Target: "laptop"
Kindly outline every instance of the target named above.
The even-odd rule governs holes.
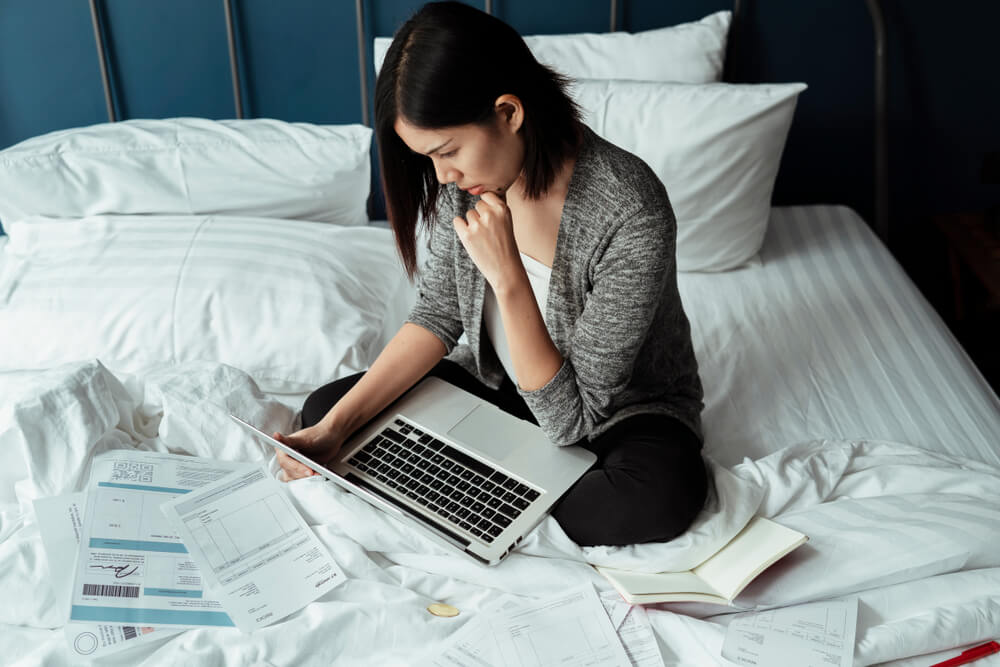
[[[492,404],[439,378],[429,377],[421,381],[346,441],[334,461],[324,466],[280,442],[236,416],[230,417],[267,445],[277,447],[321,475],[424,533],[446,548],[491,566],[500,563],[544,517],[558,500],[595,462],[595,454],[579,446],[557,447],[551,443],[538,426],[508,414]]]

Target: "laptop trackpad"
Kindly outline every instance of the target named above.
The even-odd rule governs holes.
[[[474,449],[478,450],[495,460],[502,460],[521,444],[515,436],[518,419],[489,405],[481,404],[448,431],[448,435]]]

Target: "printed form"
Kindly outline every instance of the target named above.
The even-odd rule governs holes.
[[[165,504],[162,509],[190,549],[213,593],[222,603],[240,629],[246,632],[271,624],[300,609],[345,581],[344,574],[292,504],[279,483],[262,466],[249,470],[238,471],[198,490]]]
[[[59,610],[62,617],[68,617],[72,594],[73,574],[76,562],[86,494],[79,492],[65,495],[39,499],[33,502],[36,517],[49,568],[53,589],[59,602]],[[180,629],[157,628],[140,626],[69,622],[63,628],[70,650],[77,656],[94,658],[129,648],[145,640],[167,637],[177,633]]]
[[[722,650],[722,656],[740,665],[763,666],[779,664],[792,664],[804,667],[851,667],[853,662],[858,606],[857,597],[844,600],[831,600],[738,615],[729,623]]]
[[[627,607],[604,605],[591,584],[587,583],[569,592],[523,605],[513,600],[487,608],[458,631],[444,652],[431,657],[430,663],[436,667],[489,667],[500,665],[515,667],[545,667],[549,665],[600,667],[628,667],[633,664],[662,665],[657,648],[656,662],[632,663],[616,633],[616,626],[624,626],[629,612]],[[650,629],[649,638],[655,642]]]
[[[233,626],[233,622],[218,600],[205,596],[201,574],[178,534],[160,510],[162,504],[237,470],[256,468],[256,464],[223,462],[193,457],[132,450],[113,450],[95,459],[92,466],[71,599],[70,620],[76,622],[156,627]]]
[[[631,605],[620,596],[616,590],[601,592],[600,598],[616,631],[628,658],[633,667],[662,667],[664,663],[645,608],[640,605]]]
[[[568,594],[493,616],[487,621],[497,641],[500,652],[500,664],[527,667],[544,667],[549,665],[582,666],[612,666],[629,667],[630,663],[592,584],[588,583]]]

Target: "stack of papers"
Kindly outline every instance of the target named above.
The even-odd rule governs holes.
[[[87,492],[36,501],[35,507],[56,590],[67,591],[63,602],[68,608],[67,640],[76,655],[94,657],[133,645],[139,641],[199,626],[234,626],[245,632],[269,625],[298,610],[344,582],[344,575],[323,545],[304,522],[276,480],[262,466],[131,450],[114,450],[94,460]]]

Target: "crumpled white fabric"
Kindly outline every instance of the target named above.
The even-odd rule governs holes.
[[[1000,470],[979,462],[890,442],[860,441],[817,441],[795,445],[758,460],[735,465],[733,471],[742,478],[759,480],[768,490],[759,512],[810,536],[811,540],[756,579],[737,597],[736,604],[749,607],[770,607],[838,596],[961,570],[1000,567]]]
[[[947,574],[870,591],[859,596],[859,626],[866,630],[857,636],[855,654],[858,664],[873,664],[903,657],[915,656],[996,638],[1000,619],[1000,567]]]
[[[234,368],[220,364],[200,363],[158,367],[141,380],[125,376],[131,391],[97,360],[72,364],[41,372],[29,381],[19,374],[18,389],[6,391],[13,396],[0,409],[0,453],[18,449],[28,477],[14,484],[23,512],[32,499],[83,490],[93,457],[105,451],[126,446],[230,460],[262,460],[270,453],[250,439],[228,417],[234,412],[270,430],[289,430],[296,418],[288,407],[263,395],[249,376]]]
[[[611,587],[589,564],[657,569],[697,562],[737,531],[754,512],[813,531],[822,516],[847,500],[870,512],[900,511],[900,502],[921,512],[960,512],[967,522],[977,503],[982,506],[983,529],[972,540],[943,521],[938,527],[979,570],[912,572],[913,581],[871,580],[871,569],[861,560],[830,577],[823,561],[792,562],[765,590],[779,590],[782,578],[819,581],[808,593],[814,597],[858,593],[864,611],[858,630],[858,664],[905,658],[914,651],[935,651],[955,646],[954,638],[976,642],[983,633],[1000,634],[993,596],[997,565],[988,546],[999,526],[990,511],[1000,487],[1000,471],[987,466],[894,443],[816,440],[726,469],[710,462],[715,494],[689,533],[673,543],[616,548],[578,548],[551,518],[544,521],[500,567],[488,568],[446,551],[390,516],[319,478],[292,482],[285,487],[304,516],[344,570],[350,581],[287,619],[252,635],[221,629],[197,629],[106,658],[105,664],[173,665],[179,663],[222,665],[269,664],[413,664],[434,651],[480,608],[506,594],[533,598],[555,593],[588,580],[603,591]],[[252,379],[236,369],[209,364],[153,369],[139,377],[116,378],[96,360],[29,376],[0,374],[0,465],[25,471],[13,495],[0,497],[0,586],[6,605],[0,605],[0,651],[10,665],[61,664],[69,661],[47,580],[47,567],[33,515],[24,505],[33,498],[81,489],[92,456],[113,447],[138,447],[226,459],[263,460],[270,455],[227,419],[231,411],[273,431],[295,428],[294,410],[260,393]],[[719,654],[727,616],[717,616],[719,607],[691,617],[661,605],[648,612],[668,665],[724,664]],[[463,611],[455,620],[433,617],[423,609],[433,601],[449,602]]]
[[[17,451],[28,476],[14,484],[22,512],[27,512],[31,500],[81,490],[86,480],[92,458],[107,450],[139,444],[151,434],[144,432],[134,410],[134,402],[122,384],[97,361],[42,372],[31,382],[24,382],[20,389],[23,393],[0,408],[0,450],[6,459]]]

